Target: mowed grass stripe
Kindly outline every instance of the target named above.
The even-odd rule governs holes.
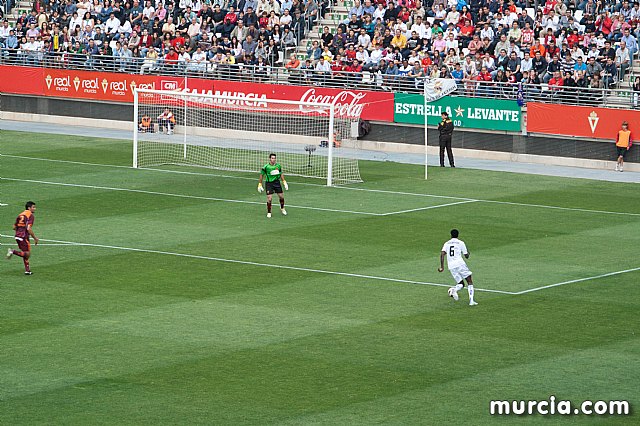
[[[554,222],[555,213],[519,215],[503,219],[499,228],[495,223],[496,208],[474,205],[456,207],[446,217],[467,222],[467,234],[471,239],[476,232],[473,225],[492,226],[499,237],[490,241],[491,249],[503,257],[505,248],[512,252],[527,252],[526,256],[500,261],[502,267],[514,272],[507,276],[502,273],[496,275],[495,263],[483,261],[483,248],[490,246],[485,241],[474,239],[472,268],[485,284],[480,286],[511,292],[515,292],[563,281],[611,272],[608,261],[598,269],[605,259],[596,251],[580,252],[573,249],[589,242],[582,241],[579,235],[570,235],[577,230],[590,233],[601,227],[611,227],[611,222],[594,222],[583,217],[567,226],[562,222]],[[333,260],[346,259],[345,272],[352,272],[354,262],[363,264],[358,268],[366,275],[383,275],[421,282],[441,282],[448,279],[417,263],[418,269],[412,267],[418,274],[407,274],[392,265],[410,264],[405,258],[423,258],[405,241],[417,237],[413,229],[424,227],[419,217],[402,219],[387,230],[389,222],[334,222],[328,217],[329,227],[324,230],[317,225],[310,226],[300,222],[292,223],[293,217],[289,217],[287,222],[279,222],[276,229],[289,237],[289,245],[282,256],[294,257],[285,263],[312,269],[322,268],[323,248],[330,258],[339,244],[342,254]],[[101,196],[97,205],[93,206],[91,194],[87,194],[84,201],[75,197],[68,197],[57,201],[65,206],[73,203],[91,208],[104,217],[98,220],[89,214],[87,218],[74,222],[74,229],[89,229],[107,244],[120,246],[123,240],[131,240],[126,247],[135,246],[141,242],[165,249],[165,241],[188,240],[191,233],[207,244],[207,236],[220,233],[200,218],[208,216],[206,210],[199,211],[196,200],[189,209],[189,216],[184,209],[166,209],[176,204],[166,200],[161,210],[155,210],[154,204],[141,203],[132,195],[126,197],[131,201],[123,203],[119,195]],[[220,246],[222,253],[237,251],[233,258],[242,260],[242,252],[269,232],[260,225],[256,227],[245,227],[243,233],[253,229],[253,236],[249,237],[236,233]],[[376,245],[376,238],[383,242],[385,264],[371,270],[369,266],[374,259],[356,255],[364,241],[351,245],[349,240],[362,235],[376,236],[370,242]],[[517,229],[528,216],[546,226],[540,230],[546,233],[519,235],[503,228],[510,223]],[[573,256],[577,259],[563,269],[557,269],[545,283],[540,280],[540,268],[549,268],[556,260],[565,263]],[[428,226],[436,232],[457,225],[430,220]],[[144,234],[151,235],[157,227],[164,229],[159,242],[142,238]],[[226,222],[224,218],[217,223],[220,227],[233,230],[239,215]],[[436,241],[431,248],[425,246],[424,251],[437,257],[441,242]],[[588,268],[583,267],[580,261],[585,255],[594,257]],[[255,218],[249,210],[239,209],[239,213],[246,216],[247,222]],[[52,230],[58,233],[66,232],[67,224],[63,222]],[[298,259],[301,252],[314,254],[301,264]],[[434,234],[425,228],[425,239],[433,239]],[[186,223],[172,223],[171,217],[185,219]],[[155,217],[168,216],[169,220],[156,223]],[[135,230],[127,231],[128,221],[136,224]],[[302,231],[305,236],[296,244],[296,235]],[[122,215],[123,206],[131,206],[126,215]],[[561,242],[560,246],[553,244],[556,236]],[[220,250],[215,250],[211,256],[219,257]],[[120,237],[114,230],[126,230]],[[631,222],[617,226],[634,227]],[[612,240],[604,239],[602,244],[610,244]],[[321,245],[323,238],[331,245]],[[392,269],[391,275],[383,269]],[[520,274],[515,281],[513,273]]]
[[[333,189],[341,189],[355,191],[361,191],[387,195],[391,194],[396,196],[421,197],[460,200],[460,204],[468,202],[481,202],[535,208],[560,210],[599,214],[605,214],[640,217],[640,212],[629,212],[562,206],[502,200],[495,200],[463,197],[401,191],[386,190],[349,186],[336,185]],[[128,166],[118,165],[79,162],[28,157],[9,155],[4,155],[9,158],[15,158],[57,162],[85,166],[111,167],[128,169],[134,171],[150,171],[166,173],[173,173],[207,178],[211,177],[223,179],[231,179],[254,180],[254,177],[242,176],[239,172],[237,176],[212,173],[201,173],[176,170],[151,168],[135,169]],[[457,203],[442,203],[435,206],[429,206],[383,213],[387,215],[399,214],[408,212],[417,211],[459,204]],[[325,188],[325,185],[306,182],[299,182],[300,185]],[[579,186],[582,180],[577,179],[573,179]],[[571,178],[552,178],[555,179],[563,179],[571,182]],[[597,185],[602,183],[594,181],[593,184]],[[540,179],[545,179],[545,177],[535,176]],[[462,173],[469,172],[464,170]]]

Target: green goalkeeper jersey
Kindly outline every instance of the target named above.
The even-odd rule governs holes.
[[[261,170],[261,174],[265,176],[267,182],[274,182],[279,180],[281,176],[282,170],[281,164],[277,163],[274,165],[267,163]]]

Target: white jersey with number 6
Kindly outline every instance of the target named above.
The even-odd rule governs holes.
[[[462,256],[468,254],[467,248],[464,242],[456,238],[452,238],[446,242],[443,246],[442,251],[446,253],[447,257],[447,265],[449,270],[463,266],[467,266]]]

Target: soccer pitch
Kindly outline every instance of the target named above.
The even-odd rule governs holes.
[[[554,416],[566,422],[638,423],[634,409],[639,401],[640,311],[640,195],[637,185],[466,169],[432,168],[427,182],[419,165],[360,161],[363,184],[328,189],[319,181],[288,177],[290,191],[284,192],[289,216],[282,216],[274,199],[274,218],[266,219],[265,196],[256,191],[257,175],[193,168],[131,169],[131,141],[2,131],[0,141],[0,243],[15,248],[10,227],[28,199],[38,203],[34,230],[42,243],[33,249],[30,278],[23,275],[22,261],[16,258],[0,263],[0,345],[0,424],[486,424],[496,422],[549,423],[543,415],[497,418],[489,414],[490,400],[548,400],[551,395],[578,404],[584,400],[628,400],[633,408],[631,416]],[[457,303],[446,297],[451,275],[437,272],[440,248],[454,226],[468,246],[479,307],[468,307],[466,289]]]

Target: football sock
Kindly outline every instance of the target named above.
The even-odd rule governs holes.
[[[282,210],[284,207],[284,198],[283,198],[281,199],[280,200],[280,206]]]
[[[472,285],[468,285],[468,290],[470,302],[473,302],[474,300],[474,286]]]
[[[461,290],[464,287],[463,284],[458,283],[455,287],[455,290],[456,292]]]
[[[25,265],[25,270],[26,272],[30,272],[29,260],[24,258],[23,257],[24,267]]]
[[[25,258],[24,257],[24,253],[23,251],[13,250],[12,249],[13,254],[17,256]]]
[[[267,209],[268,213],[271,213],[272,209],[272,204],[271,202],[267,202]]]

